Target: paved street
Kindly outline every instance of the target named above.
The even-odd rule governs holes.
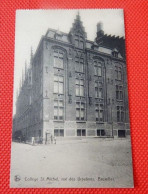
[[[88,187],[86,188],[93,187],[132,187],[132,163],[130,155],[130,140],[126,139],[117,140],[105,139],[94,138],[88,139],[89,138],[81,140],[70,140],[58,141],[57,139],[57,144],[47,145],[40,145],[32,146],[27,144],[17,143],[12,142],[12,152],[11,175],[11,187]],[[16,176],[21,180],[17,181],[13,178]]]

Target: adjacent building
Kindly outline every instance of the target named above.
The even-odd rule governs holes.
[[[35,54],[31,53],[30,65],[29,69],[25,68],[22,78],[16,104],[16,113],[13,120],[13,137],[15,138],[22,135],[24,138],[29,140],[32,137],[42,137],[44,141],[48,140],[50,135],[61,137],[126,137],[130,135],[127,84],[127,79],[125,55],[125,41],[123,37],[122,38],[104,34],[102,23],[97,23],[97,30],[96,39],[93,41],[87,40],[87,36],[79,15],[78,14],[68,34],[58,30],[48,29],[46,34],[41,39]]]

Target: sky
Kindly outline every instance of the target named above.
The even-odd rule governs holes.
[[[51,10],[17,10],[16,13],[15,36],[15,58],[14,81],[14,89],[13,110],[13,114],[15,114],[16,91],[19,87],[19,83],[22,76],[22,72],[25,68],[25,62],[26,60],[28,67],[29,65],[31,49],[32,46],[33,53],[35,52],[42,35],[45,35],[48,29],[49,28],[58,29],[63,32],[68,33],[70,30],[78,12],[78,10],[72,9],[74,10],[66,9],[68,10],[60,9],[55,9]],[[97,27],[96,26],[98,22],[103,22],[103,27],[104,33],[109,35],[109,34],[122,37],[123,35],[125,38],[124,23],[124,15],[122,9],[79,9],[79,13],[84,27],[87,34],[87,40],[94,40],[96,36]]]

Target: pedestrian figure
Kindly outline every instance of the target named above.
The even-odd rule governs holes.
[[[56,137],[54,137],[54,144],[56,144]]]
[[[51,144],[53,144],[53,136],[51,134]]]
[[[33,136],[32,139],[32,145],[35,145],[35,140]]]

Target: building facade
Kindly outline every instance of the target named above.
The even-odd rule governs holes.
[[[41,39],[37,49],[34,55],[31,52],[30,69],[25,68],[22,78],[16,104],[16,113],[13,120],[13,136],[14,138],[21,135],[28,139],[32,137],[42,137],[46,142],[49,134],[59,137],[127,137],[130,135],[129,122],[128,97],[127,88],[127,79],[125,55],[125,40],[122,38],[104,34],[101,22],[97,24],[97,32],[96,39],[92,41],[87,40],[87,36],[79,15],[77,15],[75,20],[69,33],[63,33],[58,30],[48,29],[47,33]]]

